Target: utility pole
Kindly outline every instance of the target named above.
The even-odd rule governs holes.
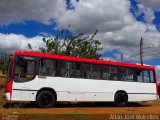
[[[143,65],[143,38],[141,36],[140,45],[140,57],[141,65]]]
[[[121,54],[121,62],[123,62],[123,54]]]
[[[143,65],[143,38],[141,36],[140,45],[140,55],[141,65]],[[142,70],[142,82],[144,82],[144,72]]]

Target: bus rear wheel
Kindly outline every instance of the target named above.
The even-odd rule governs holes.
[[[36,99],[38,107],[43,108],[50,108],[54,106],[56,102],[56,98],[54,94],[50,91],[43,91],[39,93],[37,97],[37,101]]]
[[[124,92],[119,92],[115,94],[114,103],[116,107],[123,107],[127,106],[128,101],[128,97],[126,93]]]

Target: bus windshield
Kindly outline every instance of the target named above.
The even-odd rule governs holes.
[[[36,63],[33,58],[29,57],[17,57],[15,61],[15,65],[14,80],[16,82],[26,82],[31,80],[35,78],[36,72],[35,74],[36,68]]]

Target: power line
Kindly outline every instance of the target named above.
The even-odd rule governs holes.
[[[148,56],[160,55],[160,52],[156,53],[154,53],[149,55],[145,55],[145,57]]]
[[[143,55],[143,59],[145,57],[148,57],[156,55],[160,55],[160,52],[151,54]],[[127,61],[125,62],[129,62],[140,58],[141,57],[136,57]]]
[[[123,61],[128,62],[138,59],[140,59],[141,64],[143,65],[143,58],[146,57],[152,56],[160,54],[160,53],[153,53],[153,51],[159,51],[160,49],[154,48],[150,45],[154,45],[153,44],[151,41],[147,41],[145,40],[141,37],[140,41],[139,52],[140,53],[135,53],[135,54],[130,56],[130,60],[126,60],[128,61],[124,60],[125,59],[124,58],[129,59],[123,55],[123,59],[122,58],[122,54],[121,57],[121,62],[123,60]],[[157,42],[160,41],[160,40],[155,39]]]
[[[133,58],[127,61],[124,62],[129,62],[140,58],[140,56]]]
[[[147,40],[143,41],[143,45],[147,45],[150,44],[148,43],[153,44],[152,42],[154,41],[150,42],[152,41],[145,41]]]
[[[153,48],[152,46],[152,49],[145,50],[144,52],[156,51],[155,50],[157,51],[160,50],[160,48]]]
[[[132,56],[128,56],[131,58],[134,58],[135,56],[139,56],[139,53],[135,53],[137,54],[133,54]],[[124,58],[128,59],[129,58],[125,56],[124,55],[123,53],[123,60]]]

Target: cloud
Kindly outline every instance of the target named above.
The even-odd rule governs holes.
[[[155,66],[156,69],[159,74],[160,72],[160,65]]]
[[[13,23],[22,23],[27,20],[32,20],[40,22],[45,24],[49,24],[51,19],[55,19],[58,15],[62,15],[63,13],[66,9],[66,4],[65,0],[1,0],[0,7],[0,25],[7,25]]]
[[[127,0],[120,0],[122,1],[116,0],[97,0],[92,0],[92,2],[89,0],[80,0],[79,2],[75,3],[74,4],[74,10],[69,10],[65,12],[63,16],[60,15],[56,21],[58,24],[58,28],[65,28],[69,25],[71,25],[71,29],[75,30],[76,29],[78,28],[85,33],[92,33],[97,29],[101,32],[112,31],[119,30],[125,26],[131,24],[134,20],[134,19],[129,10],[130,8],[130,2]]]
[[[142,4],[146,7],[152,8],[158,11],[160,10],[160,1],[158,0],[138,0],[136,1]]]
[[[28,38],[22,35],[10,34],[4,34],[0,33],[0,51],[14,52],[16,50],[28,50],[28,43],[30,43],[34,49],[35,50],[37,51],[41,45],[42,47],[43,45],[42,37],[41,36],[37,36],[32,38]]]
[[[70,30],[75,30],[79,28],[81,31],[89,35],[90,35],[98,29],[98,33],[96,37],[98,39],[103,43],[104,52],[108,51],[112,51],[113,49],[117,49],[121,54],[122,52],[128,61],[132,56],[136,58],[135,54],[139,53],[139,46],[141,35],[144,39],[144,43],[152,45],[152,49],[158,49],[160,45],[160,35],[155,26],[152,22],[155,17],[154,12],[153,6],[157,10],[159,10],[158,7],[159,0],[154,0],[158,2],[149,2],[152,0],[140,0],[138,5],[139,9],[139,15],[143,12],[145,13],[145,17],[146,23],[141,22],[136,20],[135,16],[130,12],[131,5],[129,0],[79,0],[79,3],[75,0],[71,0],[71,4],[74,9],[66,10],[66,0],[35,0],[31,2],[31,0],[16,0],[12,1],[6,0],[1,0],[0,9],[0,25],[7,25],[11,23],[16,23],[23,22],[26,20],[34,20],[46,24],[50,24],[50,20],[53,19],[56,21],[57,29],[66,28],[70,25]],[[13,50],[26,48],[27,42],[32,42],[36,50],[41,43],[41,37],[39,36],[30,39],[22,35],[8,34],[0,34],[0,45],[3,46],[3,49],[9,49]],[[9,43],[5,44],[2,40],[5,40]],[[45,32],[41,34],[46,34]],[[146,47],[146,45],[143,46]]]
[[[136,14],[136,16],[138,16],[144,14],[144,18],[145,22],[152,24],[152,23],[155,18],[154,12],[153,8],[150,8],[146,7],[142,4],[138,4],[137,7],[138,5],[138,10]]]
[[[83,32],[89,34],[93,33],[96,29],[98,29],[98,33],[96,37],[103,43],[104,52],[109,51],[113,51],[111,50],[115,49],[119,50],[119,52],[124,54],[124,56],[128,56],[125,58],[128,59],[132,56],[133,57],[139,57],[139,50],[140,38],[143,37],[144,39],[145,45],[149,41],[152,43],[148,43],[154,48],[158,49],[160,44],[153,41],[159,41],[160,35],[155,26],[152,22],[155,17],[154,15],[154,11],[152,9],[148,8],[148,9],[144,6],[140,4],[138,5],[141,7],[141,11],[138,12],[144,12],[145,10],[145,17],[146,23],[141,22],[136,20],[136,19],[130,11],[130,7],[131,7],[130,1],[126,0],[120,0],[122,1],[116,0],[102,0],[96,1],[98,0],[92,0],[92,3],[88,0],[81,0],[78,2],[74,3],[74,10],[69,10],[65,12],[63,16],[59,16],[56,20],[59,29],[60,28],[67,28],[68,25],[71,25],[70,30],[74,30],[78,28]],[[147,61],[150,58],[146,58]],[[137,54],[137,56],[133,55]],[[146,45],[143,46],[146,47]]]
[[[144,14],[144,18],[147,23],[153,24],[153,21],[155,18],[154,12],[156,11],[160,11],[160,1],[158,0],[137,0],[138,4],[138,10],[137,15]]]

